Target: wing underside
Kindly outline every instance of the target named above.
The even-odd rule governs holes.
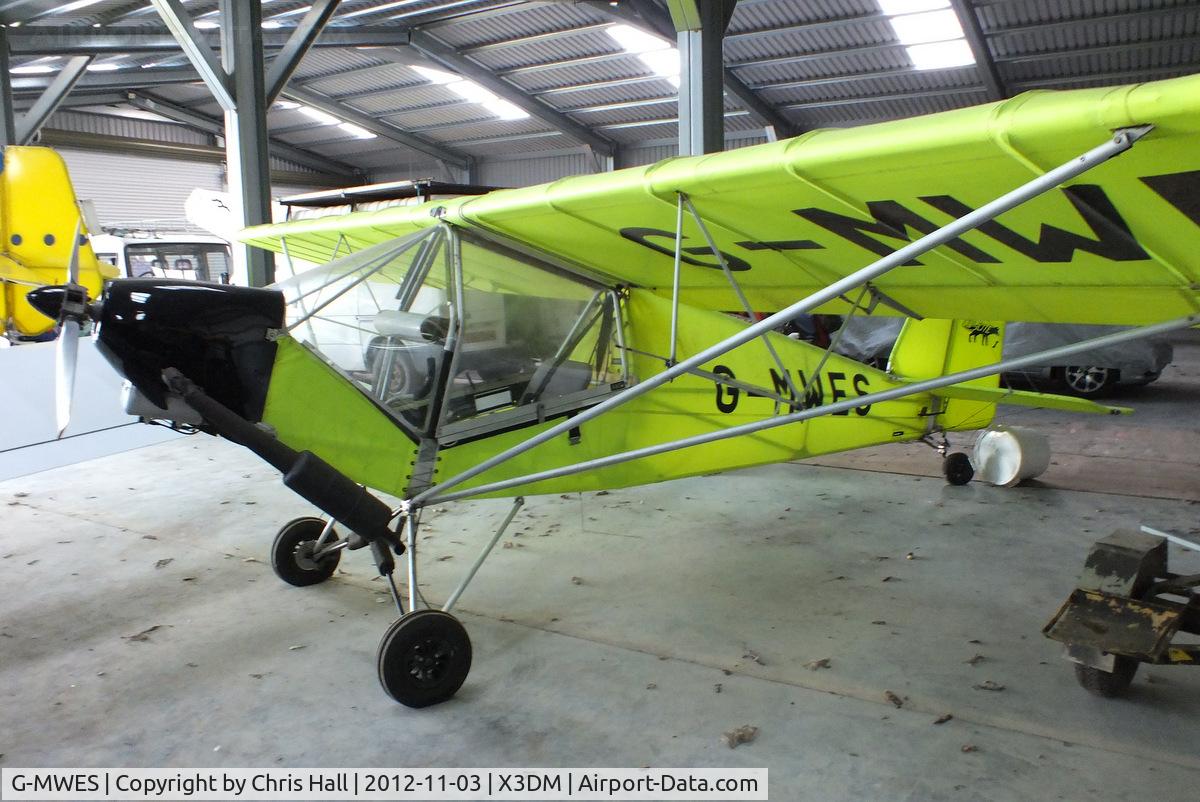
[[[669,159],[657,164],[448,201],[265,226],[245,232],[249,242],[315,263],[443,221],[486,229],[545,250],[619,281],[670,295],[678,193],[686,193],[755,310],[776,311],[1110,139],[1115,130],[1148,124],[1155,128],[1131,150],[890,273],[874,284],[886,297],[926,317],[1060,322],[1143,324],[1200,311],[1200,74],[1156,83],[1065,92],[1032,92],[998,103],[854,129],[814,131],[789,140],[699,157]],[[737,309],[737,303],[697,221],[685,214],[682,282],[683,300],[704,309]],[[838,300],[820,311],[845,312],[848,304]],[[883,305],[877,313],[897,313]]]

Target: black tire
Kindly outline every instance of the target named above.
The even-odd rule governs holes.
[[[1119,371],[1113,368],[1094,366],[1068,366],[1056,369],[1055,374],[1056,379],[1066,393],[1086,398],[1103,396],[1110,392],[1120,380]]]
[[[472,660],[472,647],[465,628],[454,616],[440,610],[422,609],[405,615],[393,622],[380,642],[377,659],[378,674],[381,684],[390,697],[408,707],[422,708],[448,700],[459,690],[469,673]]]
[[[1081,687],[1098,696],[1106,698],[1113,698],[1122,696],[1127,692],[1138,669],[1139,661],[1125,656],[1114,656],[1114,672],[1108,672],[1089,666],[1078,663],[1074,664],[1076,678]]]
[[[963,452],[953,452],[946,456],[943,463],[943,472],[948,483],[955,486],[962,486],[970,482],[974,475],[974,470],[968,455]]]
[[[312,558],[313,547],[324,528],[326,522],[316,517],[302,517],[290,521],[281,528],[274,541],[271,552],[271,564],[277,576],[285,582],[294,586],[303,587],[321,583],[333,575],[340,561],[341,551],[336,551],[317,561]],[[336,533],[331,531],[331,542]]]

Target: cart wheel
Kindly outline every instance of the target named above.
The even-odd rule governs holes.
[[[1083,688],[1096,695],[1106,698],[1112,698],[1122,696],[1127,692],[1138,669],[1139,661],[1126,656],[1114,656],[1114,671],[1108,672],[1093,667],[1077,663],[1074,666],[1077,681]]]
[[[314,517],[302,517],[290,521],[281,528],[274,541],[271,552],[271,562],[276,575],[285,582],[294,586],[310,586],[327,580],[335,571],[339,563],[341,552],[336,551],[317,560],[313,558],[313,548],[325,526],[325,521]]]
[[[380,643],[377,660],[379,679],[387,694],[405,706],[420,708],[440,703],[452,697],[462,685],[470,670],[472,659],[471,643],[464,627],[454,616],[439,610],[423,609],[402,616],[390,626]]]
[[[970,482],[974,475],[974,470],[968,455],[963,452],[953,452],[946,456],[943,463],[943,471],[948,483],[957,486],[965,485]]]

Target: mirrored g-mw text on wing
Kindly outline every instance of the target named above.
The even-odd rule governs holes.
[[[677,193],[687,193],[756,310],[775,311],[1106,141],[1119,129],[1149,124],[1155,128],[1130,150],[877,280],[879,290],[922,316],[1058,322],[1143,324],[1200,310],[1200,75],[1140,85],[1061,92],[1033,92],[993,104],[854,129],[813,131],[793,139],[700,157],[668,159],[657,164],[448,201],[262,227],[245,232],[249,242],[277,250],[284,235],[291,255],[324,262],[337,247],[357,249],[443,220],[488,229],[567,258],[623,282],[671,293]],[[684,302],[713,309],[737,309],[737,302],[694,220],[685,215],[682,282]],[[846,311],[839,301],[820,311]]]

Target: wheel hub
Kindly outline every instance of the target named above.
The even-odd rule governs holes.
[[[452,655],[452,651],[447,643],[439,639],[428,638],[413,645],[408,667],[410,675],[423,684],[430,684],[435,683],[441,679]]]
[[[314,558],[314,548],[317,541],[303,541],[297,545],[294,553],[296,565],[304,570],[311,571],[319,571],[322,567],[317,559]]]

